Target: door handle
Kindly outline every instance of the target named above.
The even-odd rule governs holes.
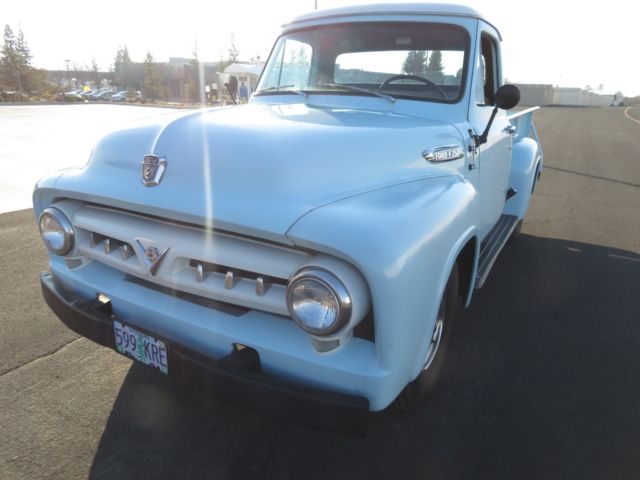
[[[504,132],[508,134],[513,135],[517,133],[517,127],[513,125],[509,125],[503,129],[503,133]]]

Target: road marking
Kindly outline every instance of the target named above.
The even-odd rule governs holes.
[[[633,107],[630,106],[626,108],[624,112],[625,116],[631,120],[639,124],[640,124],[640,120],[634,118],[630,115],[629,115],[628,111]]]

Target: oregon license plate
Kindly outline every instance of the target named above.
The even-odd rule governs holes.
[[[117,351],[145,364],[157,368],[166,375],[168,372],[168,361],[167,348],[164,342],[141,332],[129,326],[114,320],[113,325],[115,337],[115,346]]]

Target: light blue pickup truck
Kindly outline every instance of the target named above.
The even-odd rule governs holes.
[[[543,155],[532,120],[532,109],[508,113],[519,101],[518,88],[503,84],[499,31],[476,11],[462,6],[437,4],[389,4],[316,11],[285,24],[248,105],[184,112],[107,135],[95,147],[86,166],[42,178],[34,191],[35,211],[50,260],[49,271],[41,276],[43,295],[54,312],[74,331],[200,389],[208,389],[241,405],[304,424],[341,431],[360,430],[369,411],[380,411],[395,402],[405,409],[419,404],[433,389],[442,367],[458,306],[468,306],[475,290],[481,287],[506,241],[518,232],[543,165]]]

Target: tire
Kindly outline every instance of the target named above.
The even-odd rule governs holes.
[[[400,409],[405,411],[414,409],[420,406],[435,388],[443,367],[447,348],[450,340],[457,311],[461,303],[461,298],[459,292],[459,278],[457,265],[454,265],[442,298],[431,340],[432,343],[425,359],[425,366],[415,379],[406,386],[396,399],[396,404]]]

